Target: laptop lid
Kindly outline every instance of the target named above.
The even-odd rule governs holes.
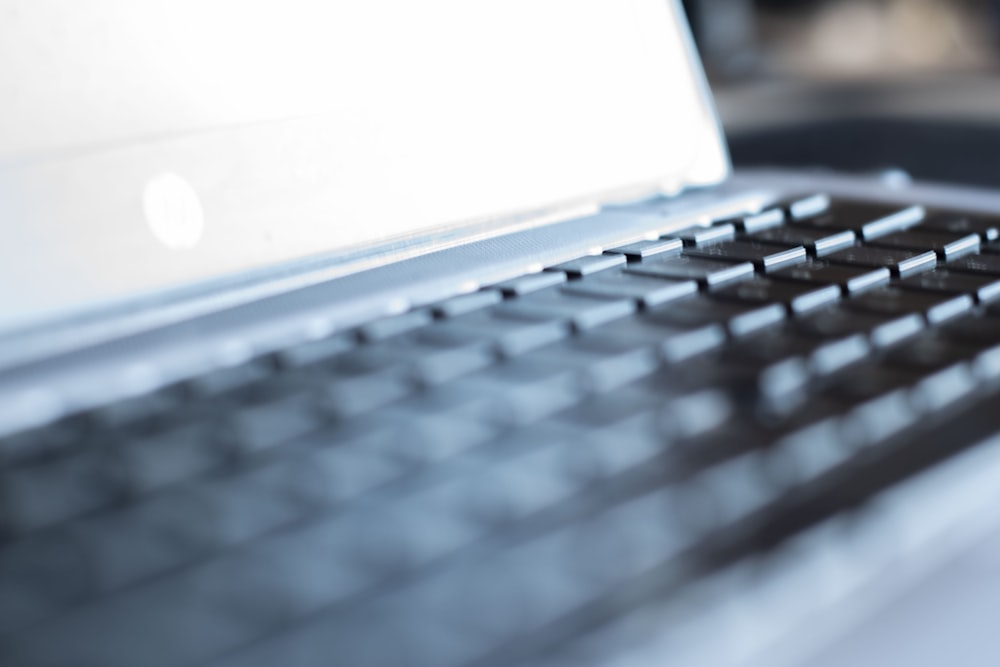
[[[728,174],[728,158],[679,4],[668,0],[510,0],[490,3],[447,0],[330,3],[322,0],[95,0],[86,4],[44,0],[8,0],[0,24],[0,224],[0,330],[8,333],[64,314],[197,284],[218,284],[321,264],[355,270],[471,239],[586,211],[607,202],[719,182]]]

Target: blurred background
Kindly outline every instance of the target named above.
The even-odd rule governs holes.
[[[685,5],[713,87],[736,165],[822,166],[840,170],[865,171],[900,168],[919,178],[1000,187],[1000,0],[686,0]]]

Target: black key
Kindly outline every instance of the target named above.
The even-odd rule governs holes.
[[[972,298],[967,295],[957,296],[931,292],[920,292],[888,287],[866,293],[844,301],[844,306],[851,310],[857,310],[893,316],[915,313],[923,314],[931,324],[937,324],[958,316],[970,310],[974,303]]]
[[[889,248],[864,247],[860,246],[830,254],[824,259],[832,263],[873,268],[883,267],[889,269],[895,277],[904,278],[917,273],[933,269],[937,263],[937,254],[932,251],[923,252]]]
[[[830,208],[831,202],[829,196],[824,194],[817,194],[794,201],[784,206],[788,212],[789,216],[794,219],[799,220],[820,215],[825,212]]]
[[[295,345],[275,353],[275,358],[278,364],[285,368],[302,368],[326,362],[358,346],[354,337],[344,334],[339,334],[323,339]]]
[[[962,236],[941,232],[922,231],[918,227],[915,231],[899,232],[887,235],[872,241],[870,245],[905,249],[936,252],[941,259],[947,261],[966,255],[978,252],[980,247],[980,237],[974,233]]]
[[[983,255],[966,256],[948,263],[946,268],[950,271],[988,275],[1000,276],[1000,255],[983,254]]]
[[[576,403],[583,397],[586,388],[581,384],[578,370],[561,366],[557,363],[546,364],[542,355],[531,358],[530,363],[523,363],[520,358],[499,365],[488,373],[481,373],[457,380],[454,386],[460,391],[474,395],[487,397],[491,403],[491,410],[483,416],[493,422],[503,425],[526,424],[551,415]]]
[[[653,372],[659,363],[659,357],[655,350],[647,348],[636,348],[627,341],[616,341],[607,336],[592,336],[578,338],[566,344],[536,351],[518,359],[518,363],[557,367],[576,373],[585,386],[591,390],[603,392],[643,377]]]
[[[641,276],[622,272],[618,273],[601,274],[585,280],[571,282],[562,288],[564,292],[604,298],[627,298],[635,300],[645,307],[652,307],[697,292],[697,283],[693,281],[671,280]]]
[[[890,271],[886,268],[875,268],[855,267],[831,264],[824,261],[812,260],[786,270],[773,273],[769,277],[776,280],[785,280],[808,283],[815,285],[838,285],[844,293],[855,294],[876,287],[889,284],[891,276]]]
[[[779,304],[764,305],[735,303],[700,296],[693,298],[676,301],[659,308],[648,311],[643,317],[646,322],[686,328],[714,324],[724,324],[732,336],[741,336],[778,323],[784,320],[786,316],[785,308]]]
[[[134,495],[144,494],[198,475],[219,465],[224,461],[230,450],[217,435],[214,427],[204,424],[192,424],[178,427],[143,438],[131,440],[116,449],[125,469],[130,491]]]
[[[813,227],[842,230],[847,229],[854,231],[862,240],[869,240],[907,229],[921,222],[925,212],[922,206],[912,206],[904,208],[896,205],[840,200],[834,200],[826,211],[818,215],[796,220],[797,224]]]
[[[882,364],[886,366],[914,370],[922,374],[943,369],[958,363],[969,361],[975,356],[977,350],[974,346],[970,346],[941,335],[938,331],[927,331],[909,341],[904,345],[889,351],[882,360]]]
[[[978,234],[984,243],[1000,239],[1000,220],[987,216],[962,213],[940,212],[930,212],[917,229],[925,229],[962,235],[971,234]]]
[[[507,317],[497,317],[485,311],[480,311],[466,316],[458,317],[420,331],[419,335],[430,341],[459,345],[474,344],[484,340],[492,343],[504,355],[517,355],[564,339],[570,335],[570,329],[567,323],[557,320],[541,321],[536,318],[522,319]]]
[[[990,348],[1000,345],[1000,317],[991,316],[987,310],[987,316],[967,317],[960,318],[948,323],[940,329],[940,335],[949,339],[963,344],[976,346],[982,348]]]
[[[109,506],[121,498],[127,488],[126,470],[115,459],[113,454],[94,450],[38,465],[20,467],[0,475],[0,497],[5,498],[0,508],[0,525],[15,531],[36,529]]]
[[[399,335],[430,324],[433,320],[432,312],[424,310],[419,310],[392,317],[374,321],[360,327],[358,333],[362,340],[369,342],[379,341]]]
[[[735,227],[731,224],[718,224],[710,227],[694,227],[664,235],[663,239],[671,239],[676,238],[681,240],[685,246],[703,246],[730,240],[735,238]]]
[[[686,280],[695,280],[704,285],[713,287],[733,281],[747,279],[753,276],[754,271],[753,264],[746,262],[737,264],[683,256],[646,262],[629,268],[627,272],[643,275]]]
[[[413,392],[416,387],[410,377],[402,369],[390,368],[381,371],[354,375],[338,375],[331,378],[324,389],[326,396],[325,406],[338,417],[351,417],[388,404]]]
[[[218,369],[189,380],[186,385],[190,392],[199,397],[210,397],[232,392],[252,386],[273,375],[273,371],[264,361],[254,361],[246,363]]]
[[[763,362],[772,363],[792,357],[798,357],[808,360],[809,369],[818,374],[829,374],[865,358],[870,353],[870,347],[865,336],[856,333],[840,339],[828,339],[805,334],[790,326],[778,329],[771,329],[747,337],[727,348],[725,358],[738,359],[753,359]]]
[[[633,301],[626,299],[593,298],[574,294],[569,294],[556,290],[547,290],[502,303],[493,312],[500,317],[512,316],[523,319],[532,319],[570,322],[576,329],[585,329],[633,314],[636,310],[636,305]]]
[[[718,323],[684,325],[659,321],[648,321],[642,318],[627,318],[595,329],[584,334],[584,338],[608,338],[621,344],[658,350],[661,357],[670,362],[679,362],[720,347],[726,340],[726,330]]]
[[[976,390],[978,383],[971,364],[966,362],[960,362],[920,379],[911,392],[911,398],[913,402],[920,410],[923,415],[930,411],[942,409],[972,394]]]
[[[901,389],[909,388],[921,374],[904,368],[884,366],[875,360],[856,366],[850,373],[842,374],[823,392],[852,401],[866,401],[897,393]]]
[[[925,334],[890,352],[882,361],[883,366],[916,373],[920,376],[913,389],[913,399],[922,409],[940,409],[968,395],[975,387],[976,383],[969,362],[977,355],[977,349],[946,339],[935,332]]]
[[[920,315],[912,314],[897,316],[888,316],[864,312],[855,312],[847,310],[841,306],[821,310],[791,321],[790,326],[803,334],[828,339],[843,339],[855,334],[862,334],[869,337],[875,347],[888,347],[916,335],[924,328],[924,320]]]
[[[750,241],[729,241],[709,246],[692,248],[685,251],[688,256],[737,262],[744,261],[752,262],[757,268],[768,272],[774,271],[806,261],[806,253],[804,248],[800,246],[786,249],[777,248],[772,245]]]
[[[679,254],[683,246],[683,242],[679,239],[663,239],[659,240],[644,240],[620,246],[607,250],[605,254],[624,254],[629,262],[636,262],[655,256],[670,256]]]
[[[1000,276],[994,276],[978,274],[968,274],[953,272],[946,269],[939,269],[913,276],[898,283],[899,288],[954,294],[968,294],[974,296],[978,302],[983,303],[997,299],[1000,295]]]
[[[548,271],[540,273],[530,274],[502,282],[493,287],[506,296],[519,296],[551,287],[564,283],[567,279],[566,274],[554,271]]]
[[[502,300],[502,292],[495,290],[487,289],[454,297],[438,304],[431,308],[434,315],[440,318],[448,318],[466,314],[492,306]]]
[[[842,423],[854,446],[864,443],[877,443],[897,434],[915,423],[919,416],[913,406],[907,389],[915,379],[913,374],[901,370],[862,364],[851,371],[838,376],[834,385],[826,389],[826,395],[839,402],[845,401],[854,406]]]
[[[817,257],[821,257],[830,253],[853,246],[856,240],[856,234],[851,230],[830,230],[798,226],[781,226],[751,235],[753,240],[763,243],[772,243],[783,247],[801,246],[805,247],[808,253]]]
[[[774,228],[782,225],[785,221],[785,212],[779,208],[775,208],[745,217],[738,223],[737,227],[744,232],[750,234]]]
[[[161,390],[117,401],[109,405],[98,408],[90,413],[89,417],[105,428],[117,428],[130,424],[134,425],[140,422],[146,422],[170,415],[172,410],[179,408],[184,395],[180,392],[165,390]]]
[[[265,449],[280,445],[318,429],[322,422],[314,404],[300,396],[294,396],[274,402],[241,409],[230,417],[231,436],[238,447],[247,452]]]
[[[757,277],[751,280],[742,282],[719,290],[713,294],[717,298],[756,303],[783,303],[792,313],[803,313],[831,303],[839,299],[841,295],[840,287],[835,285],[819,286],[788,281],[776,281],[765,278]]]
[[[786,216],[783,209],[777,208],[740,218],[727,219],[716,224],[731,224],[740,231],[748,234],[773,228],[778,227],[784,224]]]
[[[488,341],[479,341],[460,347],[450,347],[433,351],[429,350],[421,356],[413,360],[410,371],[415,379],[424,385],[437,385],[486,367],[490,365],[496,360],[496,355]]]
[[[582,257],[550,267],[548,271],[562,272],[571,278],[576,279],[602,271],[625,265],[627,260],[623,255],[613,254],[603,254],[605,255],[588,256]]]

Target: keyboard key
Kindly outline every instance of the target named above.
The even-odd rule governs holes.
[[[946,336],[940,335],[938,331],[932,329],[908,341],[906,345],[900,346],[888,352],[881,361],[884,366],[912,371],[922,375],[944,369],[971,360],[977,352],[977,348],[956,341]]]
[[[871,349],[866,337],[860,334],[847,335],[843,338],[824,338],[806,334],[792,327],[777,329],[770,329],[741,339],[725,351],[724,358],[739,359],[750,359],[766,363],[773,363],[795,357],[805,359],[811,371],[820,375],[827,375],[863,359],[868,355]]]
[[[700,247],[734,239],[736,231],[732,224],[718,224],[708,227],[694,227],[665,235],[663,239],[671,239],[676,238],[682,240],[683,244],[688,247]]]
[[[81,550],[72,536],[59,532],[49,532],[26,538],[4,548],[0,554],[0,631],[6,635],[53,615],[68,606],[80,603],[90,595],[95,587],[87,565],[87,553]]]
[[[984,255],[973,255],[963,257],[948,263],[946,268],[950,271],[988,275],[1000,276],[1000,255],[982,254]]]
[[[571,282],[561,289],[565,292],[588,296],[608,298],[628,298],[638,302],[645,307],[653,307],[697,292],[697,283],[693,281],[670,280],[646,277],[623,272],[617,273],[611,272],[584,280]]]
[[[938,324],[967,312],[972,308],[974,302],[969,295],[953,296],[955,295],[904,290],[893,287],[888,287],[868,292],[845,301],[843,306],[850,310],[858,310],[877,313],[882,315],[895,316],[916,313],[924,315],[931,324]]]
[[[214,397],[259,385],[266,379],[273,375],[273,370],[265,361],[252,361],[247,363],[220,368],[198,376],[186,382],[186,386],[189,392],[200,398]]]
[[[788,267],[806,261],[806,250],[801,246],[792,248],[782,249],[766,244],[749,241],[729,241],[709,246],[691,248],[686,251],[687,256],[736,262],[747,261],[752,262],[758,269],[769,272]]]
[[[984,243],[1000,239],[1000,220],[989,216],[970,214],[942,212],[930,212],[925,219],[917,229],[921,230],[925,229],[961,235],[977,234]]]
[[[412,379],[402,369],[391,368],[380,371],[366,374],[332,376],[323,389],[326,395],[325,406],[335,415],[342,418],[353,416],[381,407],[410,394],[416,388]]]
[[[639,241],[606,250],[607,254],[618,254],[625,255],[628,262],[637,262],[655,256],[670,256],[679,254],[684,245],[680,239],[662,239],[660,240],[647,240]]]
[[[497,355],[492,346],[485,340],[459,347],[451,346],[435,350],[428,349],[423,355],[413,361],[410,367],[413,378],[426,387],[440,385],[456,378],[487,367],[496,361]]]
[[[278,364],[282,367],[287,369],[302,368],[326,362],[356,347],[356,340],[351,336],[344,334],[339,334],[324,339],[298,344],[276,352],[275,357]]]
[[[797,226],[782,226],[753,234],[750,238],[755,241],[762,243],[768,243],[784,247],[803,246],[811,256],[821,257],[830,253],[853,246],[857,238],[855,233],[851,230],[830,230]]]
[[[423,395],[414,400],[405,400],[384,409],[370,419],[373,429],[379,436],[377,442],[355,443],[361,446],[401,462],[408,467],[441,462],[492,440],[497,435],[497,429],[477,417],[477,410],[486,405],[487,401],[481,397],[465,397],[474,399],[464,403],[459,400],[435,413],[428,405],[428,401],[422,401]]]
[[[922,412],[940,410],[972,394],[978,385],[971,366],[967,363],[959,363],[947,368],[936,372],[920,380],[912,391],[912,400]]]
[[[933,269],[937,263],[937,254],[932,251],[922,252],[890,248],[863,247],[859,246],[828,255],[825,260],[831,263],[873,268],[885,267],[889,269],[895,277],[905,278],[920,272]]]
[[[962,317],[948,323],[940,329],[940,335],[960,343],[985,348],[1000,345],[1000,318],[990,315],[985,316]]]
[[[838,285],[818,286],[801,283],[778,281],[757,277],[751,280],[742,282],[732,286],[723,288],[713,293],[715,298],[756,303],[783,303],[792,313],[803,313],[837,301],[842,294]]]
[[[413,330],[430,324],[433,320],[432,312],[425,310],[418,310],[395,316],[374,321],[359,328],[358,332],[361,339],[367,342],[381,341]]]
[[[947,233],[924,231],[917,227],[915,231],[899,232],[884,236],[872,241],[871,245],[876,246],[925,251],[931,250],[937,253],[940,259],[947,261],[969,254],[978,253],[980,246],[980,237],[976,234],[971,234],[960,236]]]
[[[584,339],[591,336],[610,339],[621,344],[658,350],[661,357],[668,362],[677,363],[720,347],[726,340],[726,329],[718,323],[681,325],[630,317],[593,330],[584,334]]]
[[[659,356],[655,350],[641,348],[637,349],[627,341],[615,341],[604,335],[576,339],[567,345],[538,351],[520,358],[518,362],[557,366],[573,371],[578,375],[581,386],[592,392],[606,392],[645,376],[654,371],[659,362]]]
[[[304,396],[292,396],[274,402],[240,409],[230,417],[230,436],[239,448],[247,453],[278,446],[319,428],[322,422],[316,406]]]
[[[745,217],[737,224],[738,229],[744,233],[751,234],[778,227],[784,224],[785,220],[785,211],[779,208],[766,210],[756,214]]]
[[[636,312],[636,303],[627,299],[596,298],[550,290],[536,293],[500,304],[494,311],[495,315],[502,317],[512,316],[520,318],[571,322],[576,329],[587,329],[620,318],[626,317]]]
[[[724,221],[715,224],[731,224],[738,230],[745,233],[753,233],[781,226],[785,221],[785,210],[778,208],[771,209],[747,216]]]
[[[786,318],[785,308],[779,304],[764,305],[735,303],[701,296],[669,303],[660,308],[650,310],[643,317],[644,321],[654,324],[682,327],[694,327],[715,324],[725,325],[730,334],[738,337],[781,322]]]
[[[626,265],[626,259],[623,255],[613,254],[605,254],[594,256],[586,256],[550,267],[551,271],[563,272],[572,279],[576,279],[591,275],[598,272]]]
[[[898,286],[903,289],[907,289],[955,294],[968,294],[975,297],[977,302],[984,303],[1000,298],[1000,276],[954,272],[946,269],[938,269],[933,271],[920,274],[899,282]]]
[[[682,256],[661,260],[654,260],[630,267],[626,272],[649,276],[685,280],[696,280],[701,284],[710,287],[715,287],[733,281],[747,279],[753,276],[754,268],[752,264],[748,262],[733,264],[721,261]]]
[[[925,326],[923,318],[918,313],[898,316],[861,312],[853,312],[844,308],[842,304],[836,307],[823,309],[791,321],[791,326],[803,334],[830,339],[841,339],[856,334],[862,334],[870,338],[873,345],[877,347],[886,347],[894,345],[919,333]]]
[[[844,374],[842,383],[830,392],[845,397],[855,403],[843,420],[844,432],[855,447],[866,445],[876,445],[912,426],[919,417],[906,387],[915,379],[910,375],[894,372],[889,369],[867,369],[858,375]]]
[[[169,430],[148,436],[131,440],[118,447],[117,452],[123,464],[130,493],[134,496],[148,493],[202,474],[223,464],[229,453],[229,448],[224,445],[225,440],[219,437],[219,430],[209,423],[197,423],[173,427]]]
[[[487,289],[454,297],[438,304],[431,308],[433,314],[440,318],[449,318],[470,313],[494,305],[502,300],[502,294],[499,290]]]
[[[502,355],[514,356],[562,340],[570,335],[569,324],[561,320],[541,320],[534,318],[501,317],[485,311],[479,311],[471,314],[451,319],[420,331],[419,335],[428,341],[439,344],[472,345],[485,341],[494,345]]]
[[[117,461],[113,453],[92,450],[46,463],[23,467],[0,474],[0,497],[5,498],[0,510],[0,524],[15,532],[34,530],[110,506],[123,497],[128,489],[127,473]]]
[[[824,194],[817,194],[793,201],[784,206],[790,217],[796,220],[817,216],[829,210],[831,203],[829,196]]]
[[[867,241],[909,228],[920,223],[923,219],[925,211],[921,206],[904,207],[895,205],[841,200],[834,200],[825,212],[805,218],[797,218],[795,223],[807,226],[841,230],[852,230],[862,239]]]
[[[454,390],[484,397],[491,403],[491,409],[482,416],[493,423],[503,426],[521,426],[536,422],[576,403],[584,397],[586,388],[581,384],[579,369],[562,367],[557,364],[546,364],[543,359],[534,358],[528,363],[522,363],[519,358],[498,366],[489,373],[470,376],[456,381]]]
[[[783,271],[772,273],[769,277],[775,280],[785,280],[808,283],[815,285],[838,285],[845,294],[855,294],[875,287],[888,285],[891,277],[890,271],[886,268],[876,268],[856,267],[833,264],[823,261],[810,260],[804,263]]]
[[[88,416],[103,428],[118,428],[128,425],[133,425],[143,422],[147,422],[168,416],[170,412],[182,408],[183,393],[166,389],[118,401],[92,411]]]
[[[430,327],[419,334],[400,336],[385,342],[368,346],[357,351],[352,357],[357,361],[365,360],[363,371],[380,371],[392,369],[423,385],[434,385],[487,366],[495,360],[496,351],[489,340],[456,340],[434,335],[439,327]]]
[[[545,271],[540,273],[526,275],[499,283],[493,287],[500,290],[502,294],[509,297],[522,295],[552,287],[566,282],[567,278],[565,273],[554,271]]]

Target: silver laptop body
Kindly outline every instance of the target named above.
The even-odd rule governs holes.
[[[325,3],[312,0],[58,3],[53,0],[0,2],[0,313],[0,434],[0,501],[17,510],[20,460],[32,456],[24,436],[83,413],[149,395],[190,379],[420,309],[605,250],[753,213],[812,195],[987,214],[1000,210],[1000,193],[881,177],[773,170],[733,173],[709,92],[678,3],[661,0],[516,0],[504,3],[430,2]],[[405,664],[347,639],[359,627],[381,626],[386,643],[421,647],[410,664],[729,665],[941,664],[946,656],[963,664],[995,664],[991,554],[1000,488],[1000,449],[987,442],[883,493],[862,511],[832,516],[765,553],[729,564],[668,595],[647,599],[641,580],[620,588],[614,613],[597,613],[572,629],[555,618],[488,655],[454,649],[469,636],[491,636],[495,626],[436,625],[378,609],[341,616],[328,636],[297,628],[323,616],[324,605],[295,607],[282,592],[325,579],[304,557],[299,579],[276,580],[259,610],[212,576],[236,552],[257,548],[250,572],[284,556],[261,541],[237,542],[169,572],[203,568],[193,606],[177,618],[176,599],[145,607],[140,594],[170,575],[152,574],[115,589],[113,566],[94,575],[117,597],[39,599],[36,578],[80,565],[28,567],[20,554],[42,542],[65,555],[66,523],[10,534],[0,543],[0,663],[6,665]],[[225,595],[232,599],[224,618],[205,610]],[[108,541],[102,559],[139,547]],[[268,624],[276,629],[247,640],[240,630]],[[480,604],[507,604],[500,590]],[[428,593],[426,619],[439,612]],[[538,581],[539,596],[560,594]]]

